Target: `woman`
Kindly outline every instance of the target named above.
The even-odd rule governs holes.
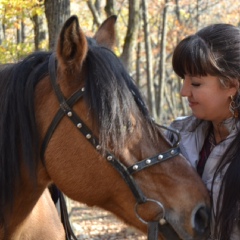
[[[204,28],[193,35],[187,37],[178,44],[173,55],[173,68],[177,75],[183,79],[183,85],[180,93],[183,97],[187,97],[189,105],[192,111],[192,116],[184,118],[178,119],[170,125],[179,130],[182,138],[180,145],[182,154],[187,158],[196,169],[202,178],[208,189],[212,200],[211,235],[209,239],[226,240],[240,240],[240,113],[240,29],[228,24],[215,24]],[[174,136],[169,132],[168,136],[172,141]]]

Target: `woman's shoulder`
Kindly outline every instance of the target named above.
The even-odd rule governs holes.
[[[195,130],[203,121],[193,116],[179,116],[181,117],[177,117],[170,125],[170,127],[178,130],[179,131],[190,131],[190,132]]]

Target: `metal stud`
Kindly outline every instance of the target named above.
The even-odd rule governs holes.
[[[166,220],[163,218],[159,220],[160,225],[165,225],[166,224]]]
[[[79,122],[77,125],[77,128],[81,128],[82,126],[81,122],[80,124]]]
[[[147,159],[146,162],[146,164],[150,164],[151,163],[151,159]]]
[[[110,155],[108,157],[107,155],[107,160],[110,161],[114,158]]]
[[[161,155],[158,155],[158,160],[159,160],[163,159],[163,155],[159,154]]]
[[[85,90],[84,86],[82,89],[81,87],[81,91],[84,92]]]
[[[99,146],[98,144],[96,147],[97,150],[100,150],[101,148],[100,144]]]
[[[134,165],[133,168],[133,170],[137,170],[138,169],[138,165]]]
[[[67,113],[68,117],[71,117],[72,116],[72,112],[70,111]]]
[[[86,137],[88,139],[92,138],[91,137],[91,134],[87,134]]]
[[[171,154],[173,155],[175,153],[174,148],[172,151],[171,149]]]

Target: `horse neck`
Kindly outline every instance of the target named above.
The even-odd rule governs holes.
[[[34,207],[28,215],[26,219],[12,232],[10,239],[13,240],[24,240],[28,239],[35,240],[54,240],[58,239],[59,240],[64,240],[66,239],[64,230],[57,211],[55,207],[51,197],[48,189],[45,190],[38,200]],[[0,239],[2,239],[1,236],[1,231],[0,234]]]
[[[18,232],[22,232],[23,227],[29,222],[29,218],[31,218],[31,214],[33,210],[37,204],[47,185],[49,181],[46,171],[41,165],[39,168],[37,175],[37,178],[42,180],[35,183],[29,178],[27,174],[25,176],[25,172],[23,169],[23,178],[19,188],[17,189],[14,200],[12,209],[6,213],[6,220],[5,224],[6,228],[4,232],[3,228],[0,228],[0,239],[11,239],[16,240],[21,234]],[[8,238],[3,237],[5,233]]]

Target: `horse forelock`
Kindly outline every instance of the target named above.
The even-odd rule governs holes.
[[[0,121],[0,220],[4,222],[4,216],[5,210],[11,208],[16,196],[16,190],[19,186],[21,181],[21,168],[24,166],[28,167],[29,177],[36,181],[36,169],[37,165],[39,148],[38,143],[38,135],[35,121],[34,102],[34,88],[38,80],[40,80],[47,72],[47,61],[45,61],[50,54],[41,52],[43,53],[34,53],[18,63],[9,65],[0,71],[0,110],[1,114]]]
[[[100,136],[99,139],[102,146],[105,147],[110,143],[117,149],[123,147],[125,141],[128,133],[127,129],[132,115],[136,117],[136,120],[142,117],[146,120],[146,128],[152,129],[151,119],[149,113],[141,95],[130,76],[117,56],[107,48],[99,46],[92,40],[89,45],[89,48],[86,60],[87,69],[86,92],[87,101],[89,102],[90,108],[97,122]],[[140,113],[143,116],[139,116]]]

